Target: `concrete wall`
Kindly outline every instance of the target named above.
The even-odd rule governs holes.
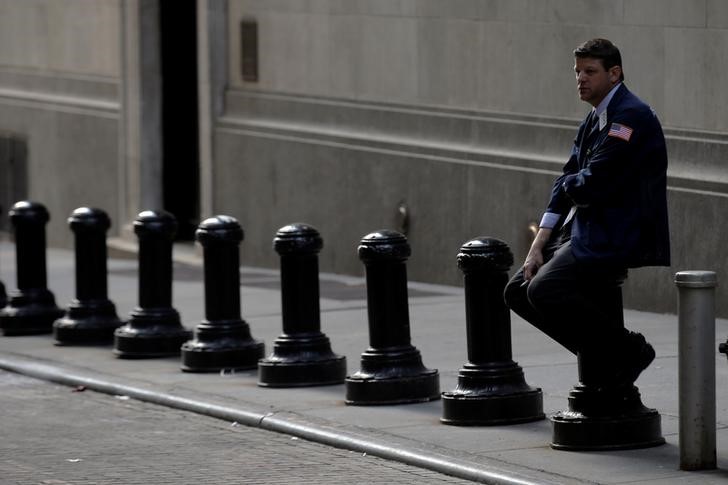
[[[604,35],[622,48],[626,75],[630,86],[656,109],[666,125],[677,128],[728,131],[728,119],[721,110],[728,102],[728,73],[714,67],[726,62],[728,35],[728,8],[722,0],[502,0],[323,0],[313,1],[283,0],[229,0],[230,86],[235,88],[439,106],[578,119],[586,109],[574,94],[571,50],[585,39]],[[252,15],[260,22],[261,76],[260,83],[243,83],[239,73],[239,20],[244,15]]]
[[[359,239],[369,231],[383,227],[396,228],[398,203],[405,200],[412,216],[410,278],[451,284],[461,281],[454,259],[460,245],[474,236],[489,235],[508,241],[520,261],[531,242],[527,224],[540,218],[553,179],[567,156],[577,123],[590,109],[576,97],[571,50],[585,39],[602,36],[612,39],[622,50],[628,85],[655,108],[665,127],[670,150],[670,200],[674,261],[672,268],[634,270],[626,287],[627,306],[658,311],[675,311],[674,271],[685,269],[714,269],[722,280],[728,277],[728,259],[722,243],[728,235],[725,222],[728,206],[728,90],[728,72],[721,68],[728,60],[728,9],[722,1],[602,0],[228,0],[228,84],[224,112],[214,126],[213,209],[239,216],[247,232],[243,260],[251,264],[276,265],[269,243],[276,228],[300,219],[318,226],[326,241],[321,263],[324,270],[348,273],[362,272],[354,250]],[[259,22],[260,81],[244,82],[241,75],[239,23],[246,16]],[[728,289],[720,287],[718,311],[728,317]]]
[[[106,209],[114,221],[118,220],[119,189],[120,47],[120,2],[109,0],[0,0],[0,130],[27,142],[27,196],[47,204],[52,216],[48,231],[51,244],[70,244],[71,236],[65,221],[73,209],[82,205],[92,205]]]
[[[408,270],[412,280],[457,284],[461,279],[454,260],[461,243],[483,234],[506,240],[521,261],[530,243],[529,224],[540,218],[553,178],[559,173],[578,123],[589,107],[576,99],[571,50],[583,40],[597,36],[609,37],[622,48],[628,85],[656,109],[666,130],[670,156],[670,198],[674,267],[633,271],[626,290],[627,306],[658,311],[675,311],[674,271],[685,269],[715,269],[723,282],[728,276],[726,213],[728,206],[728,70],[728,4],[721,0],[265,0],[198,0],[202,217],[221,212],[239,217],[246,231],[243,264],[277,266],[270,242],[276,229],[295,220],[317,225],[325,239],[321,269],[342,273],[362,273],[355,246],[364,234],[383,227],[399,229],[399,206],[405,203],[412,219],[408,236],[414,249]],[[0,0],[0,132],[27,141],[28,195],[47,204],[53,215],[48,237],[52,244],[71,244],[65,218],[79,204],[105,208],[115,222],[114,235],[142,209],[161,199],[159,102],[158,0]],[[252,16],[259,24],[260,73],[258,83],[241,80],[240,20]],[[728,285],[720,286],[718,313],[728,317]]]

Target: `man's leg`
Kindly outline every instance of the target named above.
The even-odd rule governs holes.
[[[574,343],[577,351],[582,351],[597,344],[601,347],[606,343],[622,337],[623,331],[621,296],[618,290],[626,276],[626,270],[606,265],[580,262],[574,257],[569,242],[558,249],[549,262],[542,267],[527,286],[527,298],[531,305],[551,327],[555,327],[559,335],[569,335],[568,340]]]
[[[576,355],[579,349],[577,343],[576,335],[570,332],[565,332],[562,327],[562,322],[557,319],[552,319],[533,306],[528,296],[528,290],[531,283],[525,281],[522,267],[512,278],[507,285],[504,292],[504,296],[507,306],[517,314]],[[544,254],[546,262],[539,270],[537,276],[549,273],[554,255],[558,247],[551,246]]]
[[[586,352],[597,361],[603,361],[602,349],[612,349],[626,334],[623,328],[621,300],[614,301],[613,296],[624,278],[624,270],[582,264],[575,260],[568,242],[546,255],[548,259],[530,282],[526,283],[521,270],[512,278],[506,288],[504,296],[509,307],[517,314],[548,335],[575,355]]]
[[[626,269],[601,264],[581,263],[574,258],[568,242],[555,252],[530,283],[524,285],[522,271],[515,275],[506,289],[506,301],[515,312],[571,351],[593,362],[588,367],[599,370],[593,376],[604,383],[631,384],[654,358],[654,351],[641,335],[624,329],[621,299],[621,285],[626,276]],[[621,357],[615,361],[615,354]]]

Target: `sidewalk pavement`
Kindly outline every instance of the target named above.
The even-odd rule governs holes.
[[[647,483],[715,484],[728,482],[728,363],[716,346],[728,337],[728,320],[717,320],[715,354],[717,382],[718,471],[680,472],[678,443],[677,316],[625,310],[625,322],[629,328],[643,333],[655,348],[658,356],[637,382],[644,404],[661,412],[665,445],[649,449],[603,452],[567,452],[550,449],[551,427],[549,420],[509,426],[477,427],[446,426],[438,422],[443,409],[441,401],[393,406],[345,406],[343,385],[285,389],[260,388],[255,371],[219,374],[181,373],[179,358],[128,360],[115,358],[110,347],[53,346],[51,336],[0,337],[0,368],[71,385],[130,397],[292,435],[330,445],[395,460],[484,483],[522,484]],[[458,371],[467,360],[463,288],[411,283],[409,300],[412,344],[420,350],[426,367],[439,369],[441,391],[454,389]],[[321,330],[331,339],[333,351],[346,356],[349,374],[359,369],[360,355],[369,346],[364,278],[321,274]],[[567,408],[567,395],[578,379],[574,357],[512,314],[513,358],[523,367],[528,384],[542,389],[546,416]],[[255,339],[265,340],[267,353],[282,330],[278,270],[241,268],[241,309]],[[176,245],[173,304],[191,329],[205,316],[201,260],[192,248]],[[135,259],[110,259],[109,264],[109,295],[123,319],[137,305],[137,276]],[[75,295],[73,251],[49,248],[47,255],[48,281],[59,306],[65,307]],[[4,240],[0,244],[0,277],[9,292],[15,287],[14,246]]]

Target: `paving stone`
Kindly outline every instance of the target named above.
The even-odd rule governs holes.
[[[128,399],[117,398],[87,390],[81,392],[65,387],[0,371],[0,402],[3,412],[0,446],[0,484],[78,485],[105,484],[259,484],[339,484],[343,482],[350,484],[463,484],[467,481],[360,453],[333,448],[284,435]]]

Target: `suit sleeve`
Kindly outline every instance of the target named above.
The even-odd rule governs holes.
[[[554,182],[549,203],[547,207],[547,212],[563,215],[567,213],[574,204],[565,191],[563,185],[566,179],[578,172],[578,149],[576,143],[573,148],[569,159],[563,169],[563,173]]]
[[[546,212],[561,215],[566,215],[574,204],[572,200],[567,195],[563,188],[563,184],[567,176],[577,173],[579,169],[578,166],[579,148],[585,127],[585,120],[580,126],[576,137],[573,144],[569,158],[563,168],[562,175],[555,180]]]

